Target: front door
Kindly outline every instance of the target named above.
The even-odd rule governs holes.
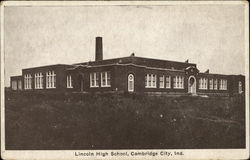
[[[190,76],[188,80],[188,92],[192,94],[196,94],[196,80],[194,76]]]
[[[128,77],[128,92],[134,92],[134,75],[133,74],[129,74]]]

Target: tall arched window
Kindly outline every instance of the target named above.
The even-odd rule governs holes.
[[[134,92],[134,75],[133,74],[129,74],[128,77],[128,92]]]

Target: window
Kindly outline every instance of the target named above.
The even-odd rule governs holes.
[[[110,72],[107,72],[107,86],[111,86],[111,76]]]
[[[206,78],[200,78],[199,81],[199,89],[207,89],[208,85],[208,79]]]
[[[176,76],[173,78],[174,82],[174,88],[179,89],[183,89],[184,87],[184,77],[182,76]]]
[[[166,76],[166,88],[171,88],[171,77],[170,76]]]
[[[101,87],[110,87],[111,85],[110,80],[111,82],[111,79],[110,72],[101,72]]]
[[[242,86],[242,82],[240,80],[238,86],[239,84],[239,93],[242,93],[243,91]]]
[[[25,74],[24,77],[24,89],[32,89],[32,78],[31,74]]]
[[[39,88],[38,87],[38,83],[39,85],[38,80],[38,75],[39,74],[35,73],[34,84],[35,82],[35,89]]]
[[[18,80],[18,89],[21,90],[22,90],[22,80]]]
[[[24,75],[24,89],[27,89],[27,75]]]
[[[214,81],[214,90],[217,90],[218,88],[218,80],[216,78]]]
[[[17,81],[15,80],[13,80],[11,86],[12,84],[12,90],[17,90]]]
[[[156,81],[157,76],[154,74],[147,74],[145,78],[146,84],[145,82],[145,87],[148,88],[156,88],[157,79]]]
[[[48,71],[50,72],[46,72],[46,88],[56,88],[56,75],[54,71]]]
[[[147,75],[148,80],[148,84],[147,82],[149,88],[151,88],[152,85],[151,80],[152,82],[151,77],[151,75]]]
[[[67,88],[73,88],[72,81],[72,76],[71,75],[67,75]]]
[[[159,88],[164,88],[164,75],[162,76],[160,76],[159,79]]]
[[[129,74],[128,77],[128,91],[130,92],[134,92],[134,75],[133,74]]]
[[[210,79],[209,82],[209,89],[212,90],[213,90],[213,79]]]
[[[176,77],[174,77],[173,80],[173,87],[176,88]]]
[[[223,79],[221,79],[220,82],[220,90],[227,90],[227,80]]]
[[[156,88],[156,77],[157,79],[156,75],[153,74],[152,77],[152,87],[155,88]]]
[[[90,87],[99,87],[99,74],[95,72],[94,73],[90,73]]]
[[[43,87],[43,76],[41,72],[35,74],[35,80],[34,78],[35,82],[35,89],[42,89]]]
[[[201,79],[199,79],[199,90],[201,87],[201,83],[202,83]]]
[[[208,80],[209,79],[205,78],[204,83],[204,88],[207,89],[208,89]]]

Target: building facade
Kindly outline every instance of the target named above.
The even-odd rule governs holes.
[[[204,94],[233,95],[238,94],[242,95],[245,91],[245,76],[241,75],[231,75],[213,74],[209,73],[209,70],[204,73],[199,72],[195,64],[187,62],[179,62],[138,57],[133,54],[131,56],[119,58],[103,60],[102,37],[96,37],[96,50],[95,61],[80,63],[69,65],[61,64],[23,69],[21,76],[15,76],[11,77],[11,90],[33,91],[37,91],[41,90],[46,91],[71,92],[96,93],[97,92],[117,92],[140,93],[156,94],[177,95],[200,95]]]

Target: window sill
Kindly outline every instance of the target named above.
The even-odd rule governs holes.
[[[90,86],[90,88],[99,88],[99,86]]]
[[[172,89],[169,87],[159,87],[159,89]]]
[[[144,87],[147,88],[151,88],[156,89],[158,87]]]
[[[100,86],[103,88],[107,88],[112,86]]]

